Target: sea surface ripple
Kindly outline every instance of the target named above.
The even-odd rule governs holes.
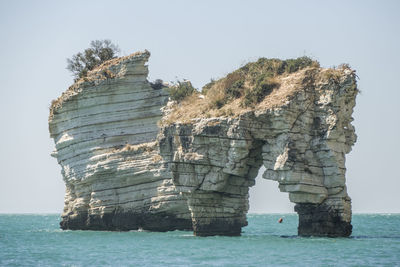
[[[26,215],[0,214],[0,266],[400,266],[400,214],[353,214],[353,235],[349,238],[303,238],[297,236],[297,228],[298,218],[296,214],[248,214],[249,225],[243,229],[243,234],[239,237],[195,237],[190,231],[175,231],[162,233],[141,231],[119,232],[97,231],[63,231],[59,229],[60,216],[56,214],[39,215],[31,214]],[[280,217],[284,218],[282,223],[277,222]]]

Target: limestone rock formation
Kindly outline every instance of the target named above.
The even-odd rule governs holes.
[[[296,204],[295,209],[299,216],[298,234],[305,236],[347,236],[351,234],[351,201],[346,191],[345,176],[345,154],[349,153],[356,139],[354,128],[351,124],[357,89],[354,71],[346,67],[334,71],[320,68],[306,68],[280,78],[280,87],[274,90],[259,104],[244,109],[232,115],[209,116],[203,115],[184,120],[179,117],[179,104],[171,102],[167,104],[168,96],[165,90],[152,87],[146,78],[148,71],[145,64],[149,56],[147,51],[108,62],[91,72],[86,79],[79,81],[53,103],[49,121],[49,128],[56,145],[54,155],[61,166],[66,188],[65,205],[61,225],[62,229],[87,229],[128,230],[140,228],[159,231],[178,229],[193,229],[195,234],[200,236],[217,235],[240,235],[242,226],[247,225],[248,197],[249,188],[255,184],[255,178],[262,164],[266,169],[263,178],[278,181],[280,190],[289,193],[289,199]],[[205,100],[203,96],[193,96]]]
[[[153,89],[147,80],[148,70],[146,63],[150,55],[147,51],[108,62],[89,73],[88,77],[77,82],[52,104],[49,125],[51,136],[55,140],[56,148],[54,154],[62,168],[62,173],[66,186],[65,204],[61,225],[62,229],[128,230],[141,228],[155,230],[192,229],[191,218],[185,199],[181,196],[172,182],[172,176],[168,169],[168,164],[159,156],[159,149],[155,141],[159,130],[157,124],[162,114],[160,109],[168,99],[167,93],[161,89]]]

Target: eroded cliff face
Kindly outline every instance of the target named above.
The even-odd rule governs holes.
[[[354,72],[346,67],[336,70],[333,76],[328,69],[307,68],[281,78],[281,85],[256,106],[244,109],[232,115],[209,116],[204,114],[190,119],[179,120],[179,104],[167,103],[168,96],[164,89],[153,89],[146,79],[148,51],[114,61],[93,71],[86,80],[78,82],[53,104],[49,124],[50,132],[56,143],[55,156],[61,166],[66,188],[65,206],[61,224],[62,229],[91,229],[128,230],[141,228],[152,230],[193,229],[196,235],[239,235],[242,227],[247,225],[248,193],[261,166],[265,166],[264,178],[278,181],[280,190],[289,193],[289,199],[296,204],[295,209],[299,215],[298,235],[335,236],[347,236],[351,234],[351,202],[346,190],[345,179],[345,155],[349,152],[356,139],[351,117],[357,92]],[[205,101],[203,96],[193,96],[201,101]]]
[[[166,91],[153,89],[147,80],[148,70],[146,64],[150,54],[143,52],[109,62],[90,73],[85,80],[80,80],[58,99],[53,102],[49,124],[50,133],[56,144],[55,156],[62,168],[62,173],[66,186],[65,204],[61,225],[62,229],[128,230],[142,228],[152,230],[192,229],[191,218],[185,199],[178,192],[172,181],[172,176],[167,163],[159,155],[159,147],[155,141],[159,130],[157,124],[162,115],[160,108],[166,103],[168,97]]]

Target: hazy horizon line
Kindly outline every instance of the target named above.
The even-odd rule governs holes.
[[[59,215],[62,213],[52,212],[36,212],[38,213],[30,212],[0,212],[0,215]],[[375,214],[386,215],[396,214],[400,215],[400,212],[352,212],[352,215]],[[247,215],[254,215],[273,214],[298,214],[295,212],[248,212]]]

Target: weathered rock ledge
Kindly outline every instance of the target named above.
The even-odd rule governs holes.
[[[296,203],[295,210],[299,215],[298,234],[305,236],[349,236],[351,232],[351,201],[346,191],[345,178],[345,157],[357,139],[351,124],[357,90],[354,72],[347,68],[340,69],[334,79],[326,74],[327,69],[309,68],[287,76],[279,89],[288,92],[279,106],[265,108],[261,105],[232,116],[206,117],[195,118],[188,121],[168,121],[170,112],[167,107],[168,93],[162,89],[154,89],[147,80],[148,69],[145,64],[150,54],[146,51],[129,56],[105,65],[91,72],[86,80],[79,81],[53,103],[49,123],[50,134],[57,146],[54,154],[62,168],[62,173],[66,186],[65,204],[61,225],[62,229],[132,230],[140,228],[157,231],[180,229],[193,229],[195,234],[200,236],[217,235],[240,235],[242,226],[247,225],[248,197],[249,188],[255,184],[255,178],[262,164],[266,169],[263,178],[278,181],[280,190],[289,193],[289,200]]]

